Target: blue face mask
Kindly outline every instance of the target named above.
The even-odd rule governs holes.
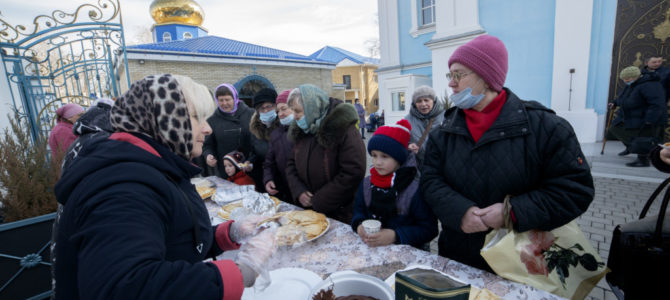
[[[304,115],[302,118],[296,120],[296,122],[297,126],[303,130],[305,132],[307,131],[309,127],[306,121],[306,119]]]
[[[275,110],[271,110],[265,113],[260,113],[259,117],[261,121],[262,122],[267,125],[268,124],[269,124],[275,120],[277,116],[277,114]]]
[[[282,119],[280,119],[280,123],[283,125],[287,126],[291,124],[291,121],[292,123],[294,119],[294,115],[292,114],[288,116],[287,116]]]
[[[464,90],[458,93],[452,95],[449,99],[454,105],[462,109],[469,109],[473,107],[477,104],[484,98],[484,94],[476,95],[472,95],[472,89],[469,87]]]

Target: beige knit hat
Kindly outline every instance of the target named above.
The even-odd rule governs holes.
[[[637,79],[641,74],[641,72],[639,68],[635,66],[631,66],[624,68],[620,73],[620,74],[619,78],[623,80],[624,79]]]

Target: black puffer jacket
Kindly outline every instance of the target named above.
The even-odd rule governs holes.
[[[617,117],[613,120],[612,125],[623,122],[625,128],[632,129],[636,129],[640,128],[647,123],[656,126],[664,126],[667,122],[667,112],[665,92],[659,80],[659,76],[654,73],[644,73],[640,78],[624,88],[615,101],[615,105],[621,108],[617,113]]]
[[[486,232],[466,234],[461,230],[461,220],[467,210],[473,206],[483,208],[504,200],[506,195],[512,195],[511,202],[513,213],[516,218],[515,229],[522,232],[532,229],[550,230],[567,223],[586,211],[594,196],[594,189],[590,170],[573,130],[567,122],[539,103],[523,101],[506,88],[508,97],[497,119],[476,144],[469,133],[463,111],[454,107],[445,112],[445,119],[439,130],[433,130],[428,142],[421,179],[421,187],[425,199],[441,222],[442,230],[439,240],[439,251],[440,255],[483,269],[490,270],[480,254]]]

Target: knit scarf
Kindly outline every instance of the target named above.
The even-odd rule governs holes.
[[[465,114],[467,126],[470,133],[476,143],[481,137],[491,126],[498,117],[507,97],[505,90],[503,89],[494,100],[485,107],[481,112],[471,109],[467,109],[463,110]]]
[[[373,185],[380,188],[390,188],[393,184],[393,180],[395,176],[395,172],[385,175],[381,175],[377,172],[375,168],[371,168],[370,170],[371,178],[370,176],[371,184]]]
[[[305,133],[312,134],[316,134],[321,125],[321,123],[328,113],[328,109],[330,104],[329,97],[324,91],[313,85],[307,84],[299,86],[299,88],[301,95],[305,120],[309,126]]]

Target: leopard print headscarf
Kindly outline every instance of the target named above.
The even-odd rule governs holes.
[[[127,92],[117,100],[111,111],[111,122],[115,131],[135,133],[141,133],[149,136],[163,145],[167,146],[172,152],[185,159],[189,160],[192,149],[192,132],[187,104],[179,84],[175,77],[169,74],[148,76],[132,84]]]

